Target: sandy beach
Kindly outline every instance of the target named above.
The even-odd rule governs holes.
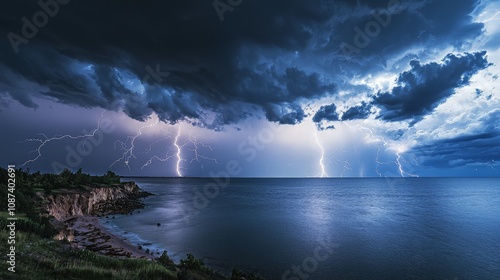
[[[152,259],[155,257],[138,248],[138,246],[131,244],[122,238],[111,233],[104,227],[101,224],[98,217],[90,216],[76,216],[65,221],[67,233],[66,239],[67,239],[78,247],[87,249],[108,256],[142,258]]]

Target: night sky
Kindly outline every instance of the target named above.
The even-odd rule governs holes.
[[[0,10],[0,111],[2,138],[0,166],[11,164],[34,171],[59,173],[64,168],[98,174],[111,170],[121,175],[166,176],[224,176],[301,177],[500,176],[500,65],[500,1],[486,0],[357,1],[329,0],[300,1],[296,0],[136,1],[97,1],[42,0],[38,1],[8,1]]]

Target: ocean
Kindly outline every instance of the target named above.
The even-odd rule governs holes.
[[[196,258],[203,258],[206,264],[226,274],[236,267],[246,272],[255,272],[268,279],[450,279],[500,279],[500,178],[404,178],[396,179],[374,178],[272,178],[253,179],[233,178],[216,184],[212,179],[189,178],[128,178],[123,181],[135,181],[142,189],[157,194],[145,199],[146,208],[136,211],[131,215],[119,215],[102,219],[102,223],[114,233],[124,237],[133,244],[143,244],[143,248],[156,252],[166,250],[176,262],[191,252]]]

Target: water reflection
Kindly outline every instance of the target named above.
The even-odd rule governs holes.
[[[185,210],[193,207],[193,188],[203,186],[206,180],[183,178],[138,182],[141,187],[158,195],[147,199],[148,208],[131,216],[119,217],[111,222],[122,231],[126,231],[169,251],[177,260],[189,252],[193,253],[215,267],[229,273],[234,266],[250,271],[257,271],[271,279],[281,279],[281,273],[310,255],[318,243],[318,238],[331,238],[338,246],[333,254],[318,267],[311,279],[349,279],[442,279],[453,277],[461,279],[495,279],[494,275],[500,275],[500,263],[497,253],[500,246],[500,202],[500,179],[442,179],[428,178],[392,180],[390,187],[384,179],[235,179],[196,216],[187,223],[181,218]]]

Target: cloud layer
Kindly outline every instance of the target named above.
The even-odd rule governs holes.
[[[377,64],[413,44],[449,44],[458,45],[481,34],[481,24],[471,22],[468,15],[474,8],[476,1],[433,1],[429,2],[407,1],[371,1],[366,3],[350,1],[312,1],[317,3],[298,1],[245,1],[231,12],[225,12],[222,23],[211,3],[200,4],[193,1],[152,1],[147,6],[134,3],[103,3],[99,1],[85,1],[58,5],[57,11],[50,17],[47,24],[38,28],[34,38],[19,44],[17,56],[8,41],[1,41],[1,58],[5,74],[0,81],[3,89],[14,99],[29,107],[36,108],[31,96],[43,96],[65,103],[85,107],[99,107],[115,110],[122,110],[134,119],[144,120],[154,111],[165,121],[172,123],[187,119],[204,126],[215,127],[237,122],[246,117],[264,115],[268,120],[284,124],[299,124],[306,115],[303,110],[305,103],[327,97],[333,98],[338,90],[339,77],[380,70]],[[419,89],[400,88],[391,93],[381,93],[375,102],[385,108],[383,119],[402,119],[425,114],[446,91],[461,81],[452,81],[445,86],[420,108],[409,108],[408,104]],[[23,17],[33,23],[33,14],[44,9],[39,5],[21,2],[12,3],[3,11],[1,20],[3,33],[23,36]],[[355,39],[356,32],[378,19],[382,29],[361,52],[349,57],[342,54],[340,46]],[[432,71],[432,65],[419,69],[415,63],[410,71],[399,78],[402,84],[412,72]],[[435,10],[440,10],[452,3],[454,8],[446,18],[434,16]],[[476,64],[457,65],[452,54],[448,59],[451,67],[463,67],[462,71],[472,71],[466,67],[481,66]],[[344,120],[354,117],[367,117],[367,112],[355,115],[356,107],[346,114]],[[312,66],[308,60],[323,57],[324,62]],[[427,81],[421,80],[417,86],[426,91]],[[17,90],[32,82],[30,92]],[[208,122],[207,114],[216,114]],[[380,16],[385,16],[385,22],[380,22]],[[429,17],[434,20],[430,29]]]
[[[480,70],[484,69],[490,65],[486,58],[486,51],[471,54],[467,53],[460,55],[449,54],[439,63],[433,62],[422,65],[417,59],[410,62],[411,69],[400,74],[397,79],[397,86],[393,88],[390,92],[379,93],[374,99],[374,103],[382,108],[382,112],[380,116],[383,120],[395,121],[412,119],[412,122],[416,122],[429,113],[450,96],[455,93],[455,89],[469,84],[470,78]]]
[[[475,80],[498,76],[492,69],[499,60],[494,47],[498,30],[477,19],[492,1],[466,0],[462,1],[442,0],[378,0],[374,1],[316,0],[241,1],[221,16],[210,1],[170,1],[122,2],[44,0],[37,1],[9,1],[0,12],[0,31],[4,39],[0,41],[0,107],[8,111],[14,100],[28,109],[37,109],[43,100],[86,109],[101,108],[126,114],[131,118],[145,123],[153,114],[169,125],[187,121],[196,126],[219,131],[252,120],[264,119],[269,122],[296,127],[305,122],[313,122],[320,130],[333,129],[343,122],[375,122],[382,139],[417,141],[408,133],[417,130],[426,118],[434,120],[436,124],[423,128],[436,131],[444,120],[439,109],[450,102],[462,106],[467,103],[460,98],[473,91],[477,98],[487,98],[488,105],[475,104],[478,108],[465,108],[464,111],[487,110],[484,114],[475,114],[471,126],[480,125],[489,129],[462,134],[464,123],[457,124],[456,133],[443,138],[435,139],[436,143],[413,143],[409,149],[426,154],[427,163],[442,166],[488,162],[460,148],[469,145],[474,152],[483,149],[498,159],[498,152],[491,146],[498,136],[498,126],[489,127],[495,121],[493,108],[498,99],[495,91],[488,90],[488,85],[471,89]],[[432,145],[441,147],[443,152],[428,151]]]

